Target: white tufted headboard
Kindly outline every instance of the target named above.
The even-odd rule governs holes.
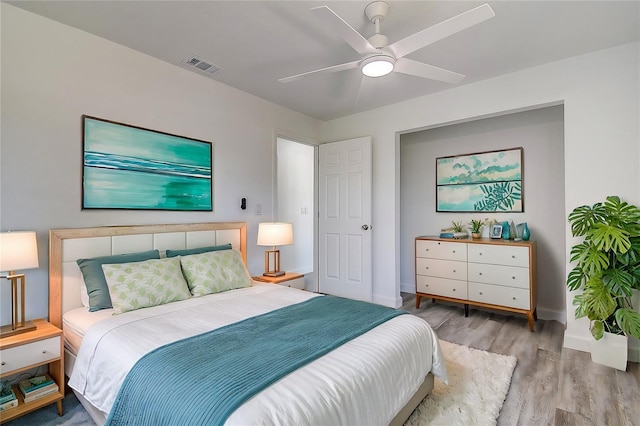
[[[76,259],[152,250],[183,249],[231,243],[233,248],[240,251],[246,265],[246,222],[213,222],[209,223],[157,225],[116,226],[85,228],[52,229],[49,234],[49,322],[62,329],[62,315],[69,310],[82,306],[80,292],[80,287],[83,283],[80,270],[76,263]]]

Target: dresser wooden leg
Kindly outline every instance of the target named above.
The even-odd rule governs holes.
[[[416,295],[416,309],[418,309],[420,307],[421,297],[420,295]]]
[[[530,331],[533,332],[534,330],[534,313],[530,312],[527,313]]]
[[[58,412],[59,416],[63,416],[62,400],[58,400],[57,403]]]
[[[468,317],[469,315],[469,304],[464,304],[464,307],[465,317]]]

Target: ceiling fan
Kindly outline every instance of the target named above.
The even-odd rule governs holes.
[[[387,37],[380,33],[380,24],[384,19],[390,7],[386,1],[375,1],[367,5],[364,12],[367,17],[375,26],[375,34],[367,39],[359,33],[330,8],[326,6],[315,7],[310,10],[330,29],[334,31],[339,35],[362,57],[358,60],[311,71],[279,79],[284,84],[317,74],[330,73],[359,68],[364,76],[373,77],[380,77],[388,74],[393,71],[401,73],[449,83],[458,83],[465,77],[464,75],[420,62],[405,58],[409,54],[444,38],[482,22],[495,16],[494,12],[488,4],[484,4],[390,44]]]

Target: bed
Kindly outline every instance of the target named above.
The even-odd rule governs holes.
[[[247,286],[132,310],[114,316],[114,308],[88,312],[83,276],[76,261],[82,259],[158,250],[163,260],[170,251],[190,250],[202,247],[228,245],[246,265],[246,224],[242,222],[214,222],[193,224],[124,226],[89,228],[54,229],[50,231],[50,322],[63,329],[65,343],[64,369],[71,388],[97,424],[102,425],[108,420],[119,425],[117,413],[128,413],[129,406],[121,405],[127,393],[129,383],[141,364],[157,352],[190,343],[194,345],[174,349],[174,354],[194,354],[199,351],[190,348],[207,348],[206,362],[190,361],[194,371],[215,363],[209,359],[234,358],[237,353],[223,348],[233,348],[236,340],[215,340],[224,344],[203,344],[202,338],[226,339],[232,329],[241,328],[240,335],[247,339],[251,332],[272,320],[281,331],[263,339],[270,349],[248,357],[256,362],[260,372],[277,363],[287,364],[291,353],[296,355],[309,344],[288,350],[286,345],[298,345],[318,330],[330,329],[329,321],[321,317],[332,297],[281,286],[254,282]],[[389,318],[306,361],[291,358],[291,365],[300,365],[275,379],[269,378],[241,401],[231,404],[219,424],[385,424],[401,425],[433,387],[434,375],[446,381],[444,362],[437,338],[426,322],[414,316],[386,312]],[[206,407],[209,392],[195,392],[196,397],[182,390],[176,399],[182,405],[168,411],[186,409],[190,415],[194,407]],[[158,367],[156,359],[153,370],[177,374],[192,369],[178,366],[174,360]],[[164,386],[156,392],[146,392],[145,397],[154,398],[173,393],[174,389]],[[315,304],[321,323],[314,323],[306,308]],[[297,318],[289,331],[278,317]],[[259,349],[261,331],[251,337]],[[155,374],[141,373],[137,376],[147,380]],[[254,383],[243,382],[242,390],[253,387]],[[285,341],[287,332],[300,337]],[[200,372],[210,381],[211,372]],[[148,389],[155,389],[154,384],[146,384]],[[236,383],[237,377],[233,376],[230,383]],[[214,381],[225,383],[222,377]]]

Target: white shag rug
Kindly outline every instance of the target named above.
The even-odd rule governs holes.
[[[441,345],[446,362],[448,386],[436,378],[434,388],[415,410],[405,424],[405,426],[446,425],[496,425],[499,414],[509,389],[513,372],[517,361],[515,357],[487,352],[455,344],[440,340]]]

